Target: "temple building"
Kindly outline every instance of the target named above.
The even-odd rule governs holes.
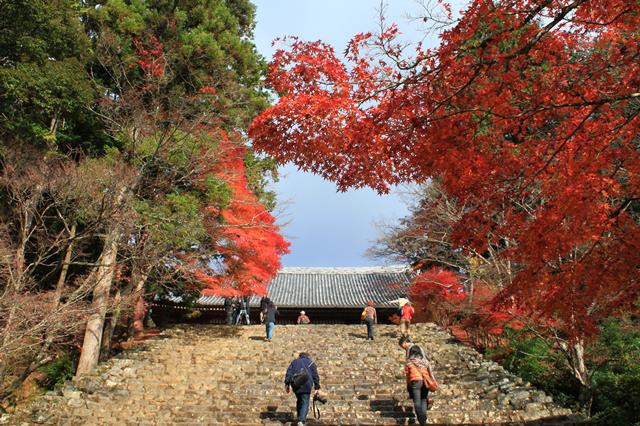
[[[386,323],[398,306],[396,300],[407,296],[407,290],[414,274],[408,266],[368,267],[337,267],[333,268],[311,267],[284,267],[268,286],[268,296],[277,306],[280,314],[278,323],[293,323],[301,310],[305,311],[313,323],[359,323],[362,310],[369,300],[373,301],[378,312],[379,323]],[[215,296],[201,296],[191,307],[185,307],[178,298],[159,301],[152,306],[154,320],[161,322],[192,320],[200,322],[223,323],[225,316],[223,305],[225,299]],[[260,297],[252,296],[249,302],[251,323],[259,322],[259,309]],[[198,315],[194,316],[193,311],[199,311]]]

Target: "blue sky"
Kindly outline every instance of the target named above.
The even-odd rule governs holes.
[[[278,194],[281,205],[277,212],[279,222],[284,224],[283,232],[291,244],[291,254],[282,257],[284,266],[364,266],[378,264],[382,261],[365,258],[364,253],[378,233],[374,221],[392,222],[407,214],[406,207],[396,192],[381,197],[373,191],[364,189],[338,193],[333,183],[324,180],[318,176],[301,172],[290,164],[281,167],[281,180],[273,186]],[[255,43],[260,53],[269,60],[276,48],[271,45],[275,38],[292,35],[311,41],[320,39],[331,44],[337,53],[343,52],[350,38],[357,33],[377,30],[380,0],[253,0],[257,7],[257,23],[255,31]],[[406,38],[415,40],[422,37],[417,31],[416,23],[409,18],[419,14],[420,8],[416,0],[395,0],[386,6],[387,21],[398,23]],[[425,42],[432,45],[438,40],[431,38]]]

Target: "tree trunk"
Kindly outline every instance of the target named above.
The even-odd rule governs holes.
[[[133,294],[136,302],[133,314],[133,322],[132,326],[133,330],[133,337],[138,338],[144,334],[144,322],[146,310],[146,306],[144,298],[144,287],[147,277],[147,272],[141,272],[134,275],[136,280]]]
[[[15,318],[17,307],[15,303],[16,302],[12,302],[7,316],[7,320],[3,327],[4,327],[4,330],[0,348],[4,353],[7,349],[7,346],[11,335],[11,331]],[[8,365],[7,359],[0,354],[0,384],[4,383]]]
[[[13,285],[16,291],[20,291],[24,283],[25,261],[25,252],[27,243],[31,235],[31,230],[35,217],[35,210],[41,198],[43,189],[43,185],[37,184],[34,189],[31,197],[25,200],[21,206],[20,219],[20,235],[14,259],[14,264],[15,268],[13,280]]]
[[[76,373],[76,376],[87,374],[92,372],[98,363],[101,345],[103,330],[108,304],[112,280],[115,269],[117,253],[117,243],[119,235],[118,229],[115,229],[110,232],[105,240],[105,244],[100,258],[96,273],[96,283],[93,293],[93,299],[92,306],[93,312],[90,316],[87,323],[81,354]]]
[[[111,343],[114,326],[113,328],[113,324],[114,322],[113,313],[111,313],[106,315],[102,332],[98,361],[101,362],[108,360],[111,353]]]
[[[70,231],[69,239],[70,237],[70,242],[68,246],[64,257],[60,274],[56,285],[53,303],[53,309],[55,310],[59,305],[61,298],[62,293],[64,289],[66,278],[68,271],[71,259],[73,247],[73,238],[75,238],[77,225],[74,222]]]
[[[584,357],[584,346],[582,340],[580,340],[574,343],[562,345],[568,360],[571,369],[574,376],[580,383],[580,389],[578,397],[581,409],[585,415],[589,416],[593,397],[591,378],[587,369]]]
[[[54,293],[54,298],[52,302],[51,313],[55,312],[60,306],[61,297],[64,287],[69,266],[71,260],[73,245],[73,239],[76,234],[77,226],[75,222],[71,227],[69,236],[70,242],[66,250],[62,263],[61,271],[58,279]],[[50,328],[46,328],[44,335],[44,339],[40,351],[41,354],[45,354],[49,349],[57,336],[55,335],[55,331]]]
[[[19,239],[14,256],[14,267],[10,269],[10,284],[6,286],[3,297],[11,297],[17,294],[23,290],[25,279],[24,277],[26,269],[25,260],[25,252],[28,241],[31,235],[31,230],[35,217],[35,210],[42,195],[43,185],[37,184],[33,190],[33,194],[20,205],[20,222]],[[3,326],[4,330],[0,345],[0,350],[4,351],[10,338],[12,329],[16,320],[17,306],[12,303]],[[6,362],[0,357],[0,383],[3,383],[7,368]]]
[[[107,318],[104,325],[99,358],[100,361],[105,361],[111,356],[112,339],[114,334],[114,331],[120,316],[120,310],[121,294],[119,290],[116,290],[116,294],[114,298],[114,303],[115,309]]]

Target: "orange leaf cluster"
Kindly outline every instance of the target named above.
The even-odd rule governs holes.
[[[195,276],[208,287],[202,293],[206,295],[241,296],[253,294],[262,295],[266,294],[268,282],[276,275],[281,266],[280,257],[288,252],[289,243],[282,237],[273,217],[248,187],[244,161],[246,149],[242,142],[231,140],[226,133],[221,131],[221,137],[218,145],[219,159],[213,167],[212,174],[227,184],[231,192],[231,199],[228,205],[220,210],[213,205],[208,208],[209,219],[207,224],[210,234],[215,236],[221,242],[218,248],[219,253],[223,258],[224,272],[214,275],[209,275],[198,271]]]
[[[452,271],[440,268],[432,268],[416,276],[412,281],[412,285],[409,292],[413,296],[422,296],[429,295],[436,296],[452,303],[458,303],[465,299],[465,290],[457,275]]]
[[[640,202],[640,31],[640,4],[623,0],[551,1],[519,0],[508,2],[474,0],[457,23],[441,35],[441,45],[434,51],[419,48],[411,58],[396,40],[395,26],[378,35],[365,34],[354,37],[343,61],[336,57],[331,47],[321,42],[305,43],[292,38],[289,49],[278,51],[270,68],[269,83],[281,95],[278,102],[255,119],[249,131],[256,147],[284,162],[288,161],[336,182],[340,189],[367,186],[385,193],[391,185],[403,182],[426,182],[431,176],[441,177],[444,189],[468,208],[454,228],[454,242],[483,253],[488,247],[509,244],[503,255],[521,271],[495,301],[511,308],[514,304],[561,324],[570,337],[594,335],[598,320],[634,305],[640,292],[640,228],[637,210]]]

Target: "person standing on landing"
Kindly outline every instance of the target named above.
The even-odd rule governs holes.
[[[306,325],[311,323],[310,319],[305,313],[305,311],[300,311],[300,314],[296,322],[299,325]]]
[[[248,301],[247,303],[248,298],[242,298],[238,300],[239,306],[239,312],[236,318],[236,320],[235,324],[238,325],[245,321],[247,326],[248,324],[249,326],[250,322],[248,310]]]
[[[226,318],[226,324],[229,325],[233,325],[233,302],[231,298],[225,296],[224,301],[224,307]]]
[[[305,424],[308,412],[311,392],[315,389],[314,394],[318,394],[320,387],[320,380],[316,365],[309,354],[305,352],[301,352],[298,357],[291,362],[286,372],[284,383],[286,392],[289,393],[292,388],[296,396],[297,425],[301,426]]]
[[[274,327],[276,322],[276,316],[279,315],[277,308],[270,299],[264,311],[264,320],[266,327],[266,337],[269,342],[272,340]]]
[[[428,374],[435,380],[433,373],[433,368],[429,359],[424,355],[424,351],[417,345],[413,345],[409,351],[409,356],[405,366],[407,389],[413,401],[414,409],[418,421],[421,426],[425,426],[427,419],[427,401],[429,391],[424,381],[423,375]]]
[[[233,297],[232,300],[232,324],[235,325],[237,324],[237,320],[240,312],[239,298],[237,297]]]
[[[374,340],[374,325],[377,324],[377,315],[376,310],[374,306],[374,301],[369,301],[363,311],[364,321],[367,327],[367,339]]]
[[[402,336],[409,336],[409,327],[413,316],[415,312],[414,308],[412,307],[410,301],[401,307],[402,313],[400,321],[400,331]]]

